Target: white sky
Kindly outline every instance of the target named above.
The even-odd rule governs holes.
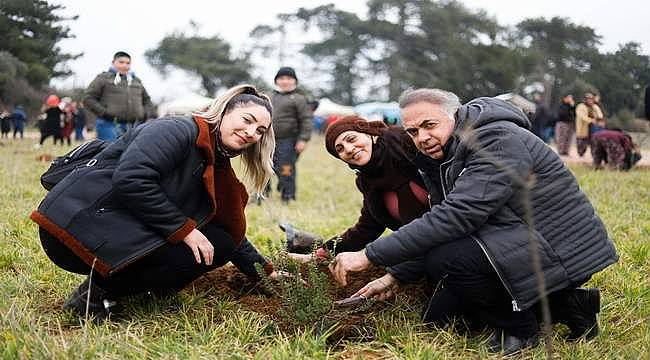
[[[146,63],[143,52],[154,47],[166,35],[176,30],[187,30],[189,21],[193,20],[201,25],[199,34],[203,36],[211,36],[217,34],[226,40],[237,50],[250,43],[247,35],[257,25],[275,23],[277,13],[293,12],[301,7],[311,8],[322,4],[335,3],[337,8],[356,13],[363,18],[366,10],[365,0],[302,0],[298,1],[280,0],[213,1],[203,0],[133,0],[129,1],[81,0],[51,0],[67,7],[65,14],[78,14],[80,19],[68,24],[76,38],[61,42],[62,50],[72,53],[84,52],[84,56],[68,65],[76,74],[64,80],[56,80],[53,85],[62,87],[85,86],[100,72],[108,68],[113,53],[122,49],[132,55],[133,69],[142,80],[155,101],[168,100],[200,89],[199,82],[180,71],[165,79]],[[650,54],[650,2],[638,0],[545,0],[527,1],[505,0],[461,0],[470,9],[482,8],[504,25],[513,25],[526,18],[560,16],[569,18],[576,24],[592,26],[602,38],[602,51],[615,51],[620,44],[631,41],[640,42],[645,54]],[[259,66],[265,79],[270,83],[280,63],[273,59],[265,59]],[[288,54],[286,64],[296,67],[299,78],[302,71],[300,61]],[[287,43],[297,43],[302,41],[304,33],[288,34]]]

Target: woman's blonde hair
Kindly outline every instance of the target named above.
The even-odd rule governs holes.
[[[211,131],[215,132],[219,130],[223,117],[234,109],[247,106],[254,104],[265,107],[269,112],[272,117],[272,109],[270,97],[260,92],[252,85],[245,84],[233,87],[229,89],[223,94],[216,98],[205,110],[193,112],[193,115],[204,118],[207,123],[211,125]],[[271,176],[274,174],[272,162],[275,146],[275,139],[273,127],[269,126],[268,130],[262,135],[259,141],[244,149],[241,155],[245,170],[245,176],[251,180],[256,192],[262,193]]]

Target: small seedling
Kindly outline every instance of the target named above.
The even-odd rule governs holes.
[[[278,311],[278,315],[285,321],[298,325],[302,325],[315,322],[332,309],[332,301],[327,294],[328,286],[328,276],[320,271],[316,263],[312,262],[305,264],[304,281],[301,272],[301,265],[288,258],[286,250],[280,249],[272,256],[276,271],[283,271],[291,275],[286,277],[279,277],[275,283],[258,267],[261,276],[265,286],[274,289],[273,293],[281,299],[281,307]]]

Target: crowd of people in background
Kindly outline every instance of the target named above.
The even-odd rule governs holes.
[[[75,141],[82,141],[85,139],[83,134],[86,123],[86,114],[81,103],[74,101],[69,97],[64,97],[60,99],[56,94],[49,95],[41,109],[41,114],[38,126],[41,134],[39,142],[39,146],[43,144],[47,138],[52,137],[55,145],[58,143],[71,145],[72,141],[71,137],[73,132],[75,133]]]
[[[585,93],[582,102],[576,104],[573,94],[566,94],[561,98],[561,102],[556,113],[552,112],[545,103],[541,94],[535,94],[534,98],[536,109],[532,119],[532,132],[548,144],[554,139],[558,154],[562,156],[570,156],[569,152],[574,136],[576,140],[577,156],[583,157],[587,150],[591,151],[594,169],[602,169],[604,163],[608,168],[618,170],[629,170],[641,157],[640,151],[629,134],[618,128],[609,127],[607,123],[604,109],[599,96],[591,93]]]
[[[72,133],[76,142],[85,141],[84,133],[89,122],[85,107],[95,115],[94,128],[98,139],[113,142],[131,128],[157,117],[155,107],[142,82],[131,69],[131,55],[119,50],[114,55],[109,69],[97,75],[87,88],[80,99],[76,101],[67,96],[49,95],[41,109],[37,124],[40,131],[39,147],[47,138],[52,137],[55,144],[72,144]],[[608,126],[605,110],[598,94],[586,93],[580,102],[575,101],[573,94],[564,94],[557,109],[548,105],[543,94],[537,93],[533,95],[535,111],[530,113],[531,131],[549,145],[553,142],[559,155],[568,157],[574,138],[578,156],[582,157],[590,149],[595,169],[606,168],[628,171],[641,157],[641,153],[629,134],[619,129]],[[272,96],[274,110],[273,125],[277,140],[274,159],[274,169],[278,180],[276,188],[284,205],[296,199],[296,163],[313,132],[324,134],[327,128],[340,119],[343,115],[334,114],[313,116],[319,104],[298,87],[298,78],[294,69],[290,67],[281,67],[274,78],[275,91]],[[23,139],[28,116],[23,106],[17,105],[10,111],[0,108],[1,132],[3,139],[8,139],[13,129],[13,138]],[[258,201],[271,195],[270,183]],[[389,126],[396,125],[397,120],[384,118],[384,123]]]
[[[7,139],[9,138],[9,135],[13,127],[13,138],[16,139],[18,134],[20,136],[20,140],[24,138],[24,130],[27,117],[26,113],[22,105],[17,105],[11,113],[4,110],[0,111],[0,119],[1,137]]]

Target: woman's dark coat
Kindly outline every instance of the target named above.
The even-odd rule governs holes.
[[[166,242],[178,243],[195,228],[199,228],[209,222],[216,222],[232,235],[238,246],[244,239],[246,224],[244,215],[247,193],[243,185],[237,180],[228,159],[215,158],[214,137],[205,120],[177,117],[156,120],[135,128],[103,151],[85,167],[77,168],[52,189],[31,216],[34,221],[65,244],[78,256],[105,276],[117,271],[146,255]]]

